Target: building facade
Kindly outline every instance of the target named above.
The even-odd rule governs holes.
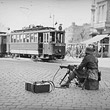
[[[98,49],[100,51],[102,58],[105,54],[105,56],[110,57],[110,0],[92,0],[91,11],[91,33],[93,34],[91,34],[94,38],[94,35],[104,35],[108,36],[102,39],[101,38],[99,42],[98,43],[97,41],[98,45],[100,45],[98,48],[100,47],[101,49],[102,50]]]

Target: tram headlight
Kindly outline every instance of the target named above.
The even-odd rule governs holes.
[[[55,49],[55,54],[57,54],[61,53],[61,49],[57,49],[56,51]]]
[[[58,49],[58,53],[61,53],[61,49]]]

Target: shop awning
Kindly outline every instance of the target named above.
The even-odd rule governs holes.
[[[110,37],[110,36],[106,35],[98,35],[94,37],[85,41],[81,42],[82,43],[88,45],[88,44],[92,44],[101,40],[107,37]]]

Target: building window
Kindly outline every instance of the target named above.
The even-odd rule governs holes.
[[[102,3],[104,4],[102,4],[98,6],[98,10],[97,19],[98,17],[97,22],[105,22],[106,20],[106,4]]]

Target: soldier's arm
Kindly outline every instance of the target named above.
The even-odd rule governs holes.
[[[89,57],[85,56],[82,61],[80,65],[78,66],[78,70],[82,70],[85,66],[86,68],[86,66],[88,62],[88,58]]]

